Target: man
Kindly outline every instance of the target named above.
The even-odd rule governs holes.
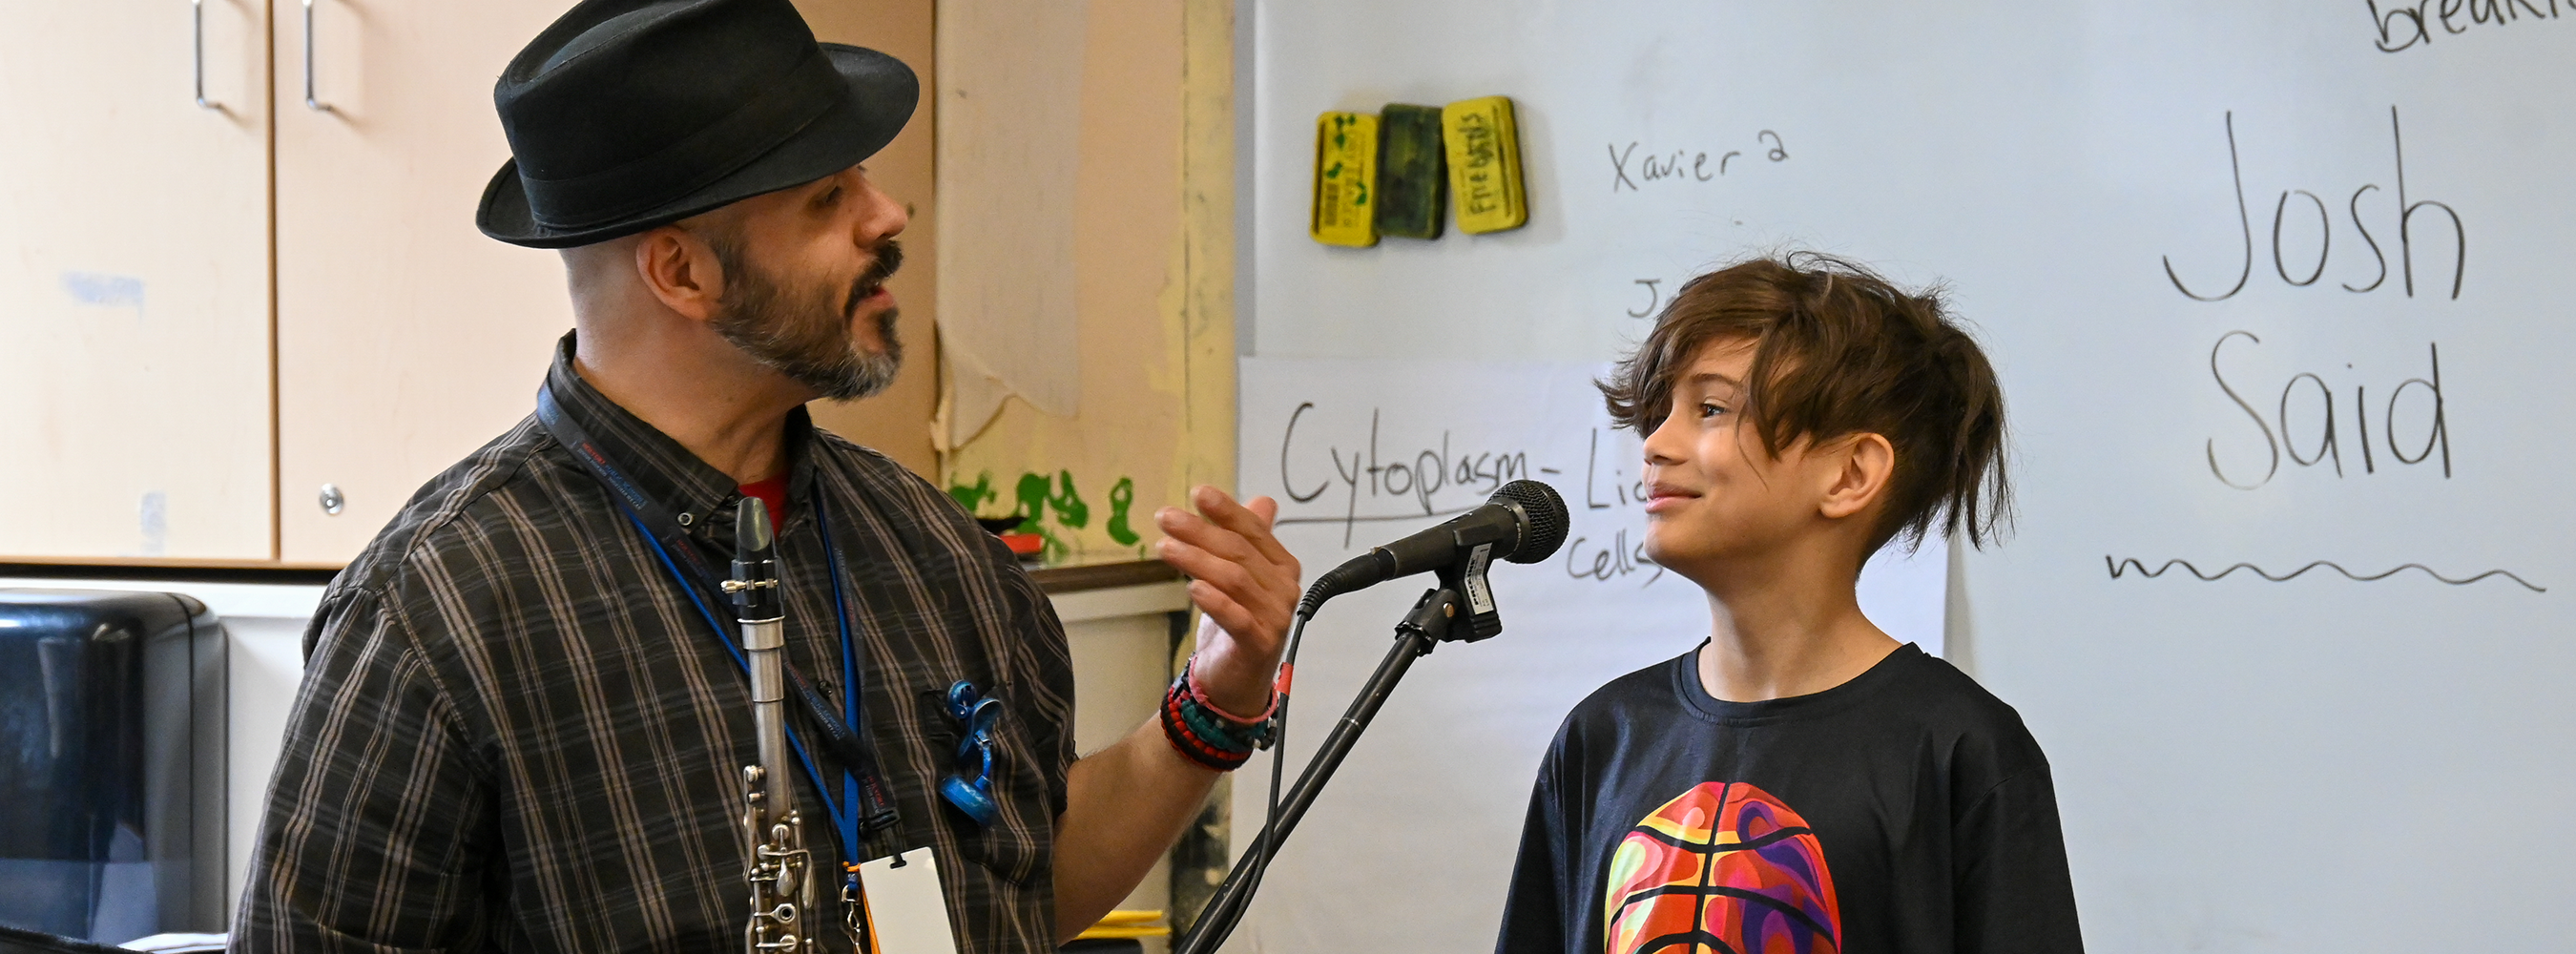
[[[919,95],[911,70],[878,52],[817,42],[787,0],[592,0],[567,13],[510,63],[495,92],[515,158],[491,182],[477,219],[488,235],[524,246],[563,249],[576,314],[530,418],[431,482],[334,583],[306,640],[308,664],[233,932],[237,950],[700,951],[741,947],[748,906],[741,767],[756,761],[746,682],[719,587],[742,500],[763,497],[775,522],[796,735],[807,770],[794,780],[817,870],[838,893],[845,865],[927,847],[950,924],[961,951],[1051,951],[1129,892],[1184,826],[1258,721],[1222,714],[1264,712],[1299,569],[1269,533],[1276,504],[1197,488],[1198,515],[1162,510],[1162,557],[1195,579],[1189,592],[1211,619],[1178,710],[1078,762],[1070,745],[1071,673],[1059,621],[1009,553],[934,488],[883,457],[811,427],[804,402],[865,396],[890,383],[900,355],[890,294],[906,213],[858,165],[902,129]],[[1000,700],[988,743],[962,766],[951,691]],[[800,923],[831,950],[850,946],[837,898]]]

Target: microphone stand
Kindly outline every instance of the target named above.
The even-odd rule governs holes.
[[[1463,607],[1458,585],[1427,591],[1395,629],[1396,642],[1304,769],[1279,809],[1279,817],[1262,831],[1261,840],[1241,858],[1174,950],[1176,954],[1209,954],[1229,936],[1243,916],[1269,858],[1290,833],[1417,657],[1429,654],[1438,642],[1449,638],[1450,627]]]

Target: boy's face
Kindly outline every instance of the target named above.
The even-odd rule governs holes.
[[[1827,442],[1822,448],[1805,436],[1780,449],[1776,457],[1766,452],[1744,409],[1745,388],[1755,351],[1751,339],[1718,339],[1703,347],[1674,385],[1668,415],[1644,440],[1644,476],[1649,492],[1646,552],[1659,564],[1706,586],[1724,567],[1792,547],[1837,542],[1846,523],[1832,518],[1852,513],[1842,502],[1853,463],[1848,440]]]

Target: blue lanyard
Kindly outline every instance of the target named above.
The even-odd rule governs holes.
[[[790,742],[836,827],[845,864],[855,866],[864,860],[859,833],[859,784],[849,766],[843,771],[843,797],[837,800],[818,766],[807,751],[792,723],[785,727]],[[827,561],[832,578],[841,641],[844,673],[844,721],[854,735],[862,731],[864,721],[860,713],[860,684],[856,681],[855,648],[840,581],[841,564],[837,547],[832,546],[828,524],[820,510],[818,497],[816,516],[825,536]],[[717,640],[748,676],[749,665],[719,617],[712,611],[682,573],[663,544],[648,531],[636,513],[620,508],[644,536],[670,575],[717,634]]]
[[[850,617],[843,591],[840,551],[832,537],[828,516],[823,509],[821,495],[817,489],[811,502],[817,524],[824,541],[836,615],[841,635],[844,678],[843,721],[853,735],[865,741],[860,674],[850,626]],[[860,780],[845,767],[843,774],[843,797],[835,808],[827,791],[823,796],[841,834],[845,863],[854,867],[863,860],[861,851],[855,847],[859,839]],[[849,880],[856,881],[855,870],[846,869]],[[816,782],[819,793],[824,788],[818,775]]]
[[[843,563],[818,489],[811,502],[824,541],[842,650],[844,700],[838,728],[845,730],[852,745],[844,750],[843,781],[838,799],[791,723],[785,727],[790,742],[836,828],[848,878],[855,880],[857,865],[864,860],[863,835],[895,827],[898,821],[880,780],[864,729],[863,687],[842,579]],[[605,451],[579,425],[564,414],[548,386],[540,386],[536,415],[553,436],[610,491],[612,499],[652,548],[665,569],[709,625],[728,654],[748,675],[748,665],[729,629],[700,594],[701,587],[678,564],[684,558],[701,581],[715,580],[711,567],[661,503],[645,494],[610,461]],[[808,696],[807,712],[820,723],[828,721],[828,709]],[[646,524],[645,513],[666,527],[667,541]],[[790,666],[790,674],[804,697],[810,692]]]

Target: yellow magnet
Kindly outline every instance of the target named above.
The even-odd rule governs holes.
[[[1375,246],[1378,237],[1374,222],[1377,185],[1378,117],[1372,114],[1328,111],[1319,117],[1310,234],[1319,243],[1352,247]]]
[[[1442,127],[1459,230],[1469,233],[1486,233],[1522,227],[1528,215],[1512,100],[1504,96],[1491,96],[1450,103],[1442,109]]]

